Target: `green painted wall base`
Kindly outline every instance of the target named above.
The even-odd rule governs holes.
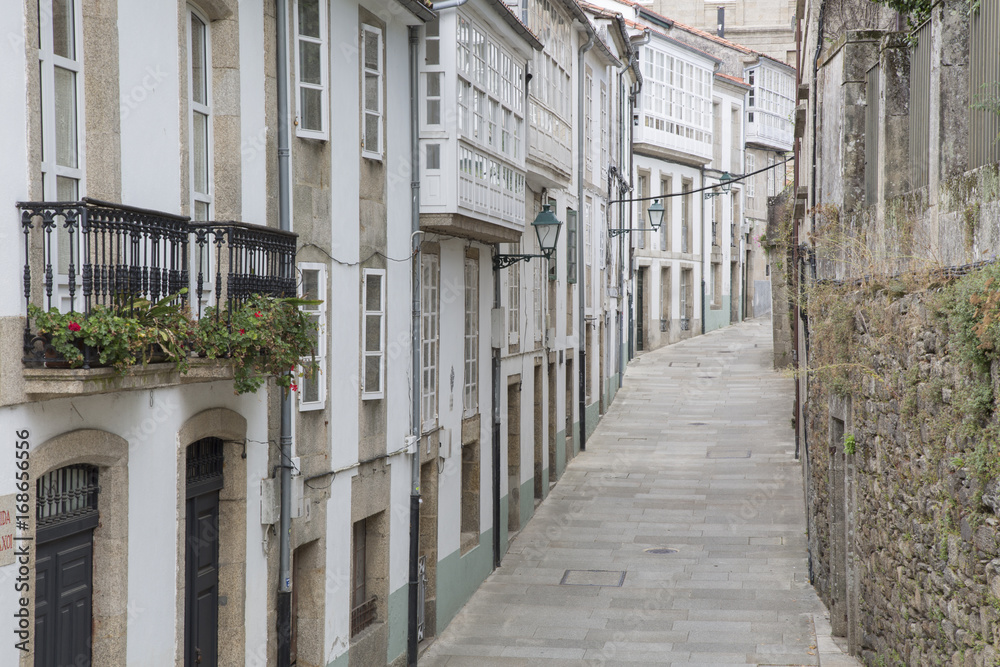
[[[573,447],[574,455],[579,454],[580,450],[580,440],[579,436],[580,428],[579,421],[575,421],[572,426],[572,437],[573,435],[572,443]]]
[[[566,458],[565,453],[566,435],[565,430],[556,432],[555,445],[556,458],[554,462],[550,461],[550,468],[554,466],[557,478],[562,476],[566,466]]]
[[[387,662],[391,662],[406,651],[408,627],[408,583],[390,593],[388,603],[388,613],[389,637],[387,655]]]
[[[705,313],[705,330],[706,332],[721,328],[730,325],[731,295],[722,295],[722,307],[718,309],[714,309],[710,307],[706,308]]]
[[[527,522],[532,516],[534,512],[534,478],[533,477],[522,483],[520,494],[520,528],[523,529]]]
[[[492,571],[492,528],[481,533],[478,545],[463,555],[458,551],[453,552],[437,563],[437,631],[439,635]]]
[[[600,405],[599,401],[596,401],[587,407],[586,413],[587,438],[589,438],[593,433],[596,428],[600,415],[599,407]]]
[[[331,662],[327,663],[327,667],[347,667],[349,663],[349,653],[345,651]]]

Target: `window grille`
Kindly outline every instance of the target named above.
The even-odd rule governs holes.
[[[98,468],[91,465],[82,464],[63,467],[41,476],[36,483],[36,525],[39,530],[79,520],[92,519],[95,525],[98,514],[97,498],[100,489],[98,485]]]
[[[1000,42],[1000,3],[985,1],[979,3],[970,20],[970,56],[969,67],[970,89],[969,148],[969,169],[1000,161],[1000,117],[995,113],[974,107],[989,100],[996,101],[1000,95],[1000,60],[997,56],[997,46]]]
[[[868,205],[875,203],[878,195],[878,154],[879,146],[880,84],[880,66],[876,65],[868,70],[866,84],[865,146],[865,200]]]
[[[909,103],[909,156],[912,187],[916,189],[927,186],[929,177],[929,166],[930,96],[931,49],[932,47],[931,32],[932,21],[928,20],[915,33],[916,43],[911,52],[910,98]]]

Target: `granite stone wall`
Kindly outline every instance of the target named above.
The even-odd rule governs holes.
[[[956,325],[949,313],[966,293],[951,284],[913,278],[913,284],[891,283],[846,287],[818,286],[810,296],[810,367],[808,387],[806,468],[812,574],[815,587],[830,609],[834,631],[848,637],[851,647],[867,665],[918,665],[991,666],[1000,664],[1000,478],[995,477],[997,448],[982,439],[995,437],[997,420],[994,396],[1000,386],[1000,365],[995,360],[978,382],[956,350]]]

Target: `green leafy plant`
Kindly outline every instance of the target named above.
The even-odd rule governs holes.
[[[123,307],[94,306],[86,315],[76,312],[60,313],[55,309],[46,312],[33,305],[29,305],[29,315],[34,321],[38,332],[47,336],[52,347],[72,367],[80,367],[84,362],[83,347],[88,345],[96,351],[98,364],[112,366],[123,375],[131,366],[148,364],[157,357],[179,364],[186,370],[188,336],[191,329],[191,322],[186,307],[181,304],[179,297],[186,293],[186,289],[153,303],[144,299],[135,300]]]
[[[308,375],[315,371],[310,364],[303,364],[302,359],[314,353],[316,326],[299,307],[303,305],[320,303],[296,298],[277,298],[264,295],[256,295],[231,310],[208,309],[194,331],[194,348],[209,358],[228,358],[234,360],[234,386],[238,394],[256,391],[270,377],[275,377],[278,386],[297,391],[296,369],[302,363],[302,373]]]
[[[256,295],[231,309],[208,308],[201,320],[193,321],[180,299],[186,290],[152,303],[143,299],[133,301],[124,307],[110,308],[95,305],[88,313],[47,311],[29,304],[29,315],[38,333],[44,335],[54,351],[72,368],[83,366],[85,345],[94,348],[99,365],[114,367],[123,376],[130,368],[157,360],[175,363],[183,374],[189,369],[191,354],[208,358],[232,360],[234,369],[234,390],[239,394],[257,391],[271,376],[285,389],[297,390],[296,374],[299,367],[306,376],[313,372],[312,365],[301,361],[314,353],[317,326],[299,307],[321,302]]]
[[[844,453],[847,455],[852,455],[856,453],[856,440],[854,434],[847,434],[844,439]]]

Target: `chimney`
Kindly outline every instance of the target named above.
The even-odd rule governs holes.
[[[725,8],[721,6],[717,10],[717,36],[721,38],[725,38]]]

